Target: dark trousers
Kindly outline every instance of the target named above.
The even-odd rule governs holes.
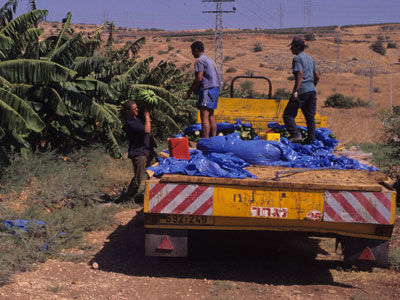
[[[315,140],[315,125],[316,103],[316,92],[312,91],[313,92],[308,92],[298,95],[298,101],[292,97],[291,98],[288,103],[283,114],[284,122],[288,130],[289,134],[293,137],[301,136],[301,132],[297,127],[295,121],[299,108],[301,109],[306,120],[307,127],[308,131],[308,140]]]
[[[147,167],[153,164],[155,160],[155,153],[148,154],[150,155],[137,156],[131,159],[133,165],[134,175],[129,185],[127,192],[127,196],[132,197],[144,193],[144,181],[146,180],[145,169]]]

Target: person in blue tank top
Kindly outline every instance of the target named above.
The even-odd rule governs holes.
[[[215,62],[204,54],[204,46],[202,42],[196,41],[191,46],[192,55],[196,58],[195,67],[195,78],[190,88],[187,92],[188,99],[192,93],[199,94],[199,99],[196,107],[200,110],[200,114],[202,126],[202,137],[207,138],[211,136],[216,136],[217,131],[216,122],[214,115],[214,110],[217,108],[219,95],[219,89],[222,85],[220,76],[217,69]]]
[[[299,108],[301,109],[306,120],[308,132],[308,138],[303,141],[303,144],[312,144],[315,139],[315,125],[316,103],[316,86],[320,78],[319,73],[317,72],[314,60],[309,56],[304,53],[305,43],[303,39],[299,37],[294,37],[290,46],[289,44],[291,52],[295,55],[292,62],[292,69],[295,79],[295,84],[289,101],[285,109],[283,116],[285,124],[290,135],[289,140],[294,143],[302,143],[302,137],[301,133],[297,127],[295,120]]]

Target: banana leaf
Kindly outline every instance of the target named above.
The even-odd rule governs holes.
[[[3,129],[12,133],[18,134],[22,136],[27,136],[31,131],[30,127],[25,120],[19,113],[6,103],[0,99],[0,125]]]
[[[112,67],[111,66],[111,62],[109,58],[100,56],[94,56],[90,57],[81,57],[77,58],[73,64],[71,65],[71,69],[77,71],[78,75],[81,77],[85,77],[90,74],[93,73],[100,73],[103,69]]]
[[[41,132],[45,127],[44,123],[36,112],[32,108],[28,103],[14,94],[5,90],[5,89],[0,88],[0,99],[14,109],[25,121],[29,128],[36,132]]]
[[[88,117],[93,119],[97,122],[103,123],[112,126],[112,128],[118,128],[122,126],[120,120],[113,115],[108,112],[102,105],[97,103],[83,94],[72,91],[67,91],[64,96],[64,103]]]
[[[107,141],[106,148],[113,158],[117,158],[118,159],[122,157],[122,154],[120,148],[116,139],[111,129],[107,126],[106,131],[106,135]]]
[[[35,60],[31,59],[18,59],[16,60],[11,60],[0,62],[0,76],[12,83],[29,83],[34,84],[38,83],[59,82],[66,81],[72,79],[76,74],[76,72],[72,70],[53,62]]]

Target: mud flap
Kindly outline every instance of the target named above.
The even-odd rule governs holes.
[[[347,263],[357,265],[372,267],[387,267],[388,265],[389,241],[385,240],[381,240],[358,238],[346,237],[342,237],[339,239],[342,244],[343,248],[344,261]]]
[[[188,234],[187,230],[163,229],[146,229],[145,234],[145,256],[156,256],[179,257],[188,257]]]

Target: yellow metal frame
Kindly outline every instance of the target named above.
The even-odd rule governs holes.
[[[377,226],[383,225],[373,224],[343,223],[336,222],[312,221],[307,218],[308,212],[313,211],[324,212],[325,191],[297,189],[286,189],[236,186],[232,185],[214,185],[214,202],[213,209],[214,225],[190,225],[158,224],[151,225],[145,224],[146,228],[194,229],[221,230],[253,230],[286,231],[315,232],[321,234],[336,234],[346,236],[387,240],[391,238],[385,236],[377,235]],[[287,208],[287,219],[275,218],[257,217],[251,216],[251,206],[264,207]],[[391,220],[390,225],[394,224],[396,207],[396,193],[392,191],[392,199]],[[149,180],[146,184],[144,207],[144,213],[149,213]]]
[[[219,100],[218,107],[215,111],[216,122],[225,122],[234,123],[238,117],[243,122],[250,122],[257,133],[264,133],[267,129],[268,122],[276,122],[280,124],[284,124],[283,117],[283,112],[289,100],[261,99],[231,98],[220,97]],[[327,117],[321,115],[317,112],[315,117],[316,127],[327,127]],[[306,126],[306,121],[300,109],[296,119],[297,125]],[[200,122],[200,114],[198,114],[198,122]]]
[[[390,237],[376,235],[376,224],[370,224],[341,223],[331,222],[320,222],[300,220],[286,220],[261,218],[225,217],[215,217],[214,221],[214,225],[200,226],[202,225],[178,225],[166,224],[153,225],[145,224],[145,228],[181,229],[200,230],[233,230],[284,231],[307,232],[329,235],[335,234],[345,236],[374,239],[389,240]]]

